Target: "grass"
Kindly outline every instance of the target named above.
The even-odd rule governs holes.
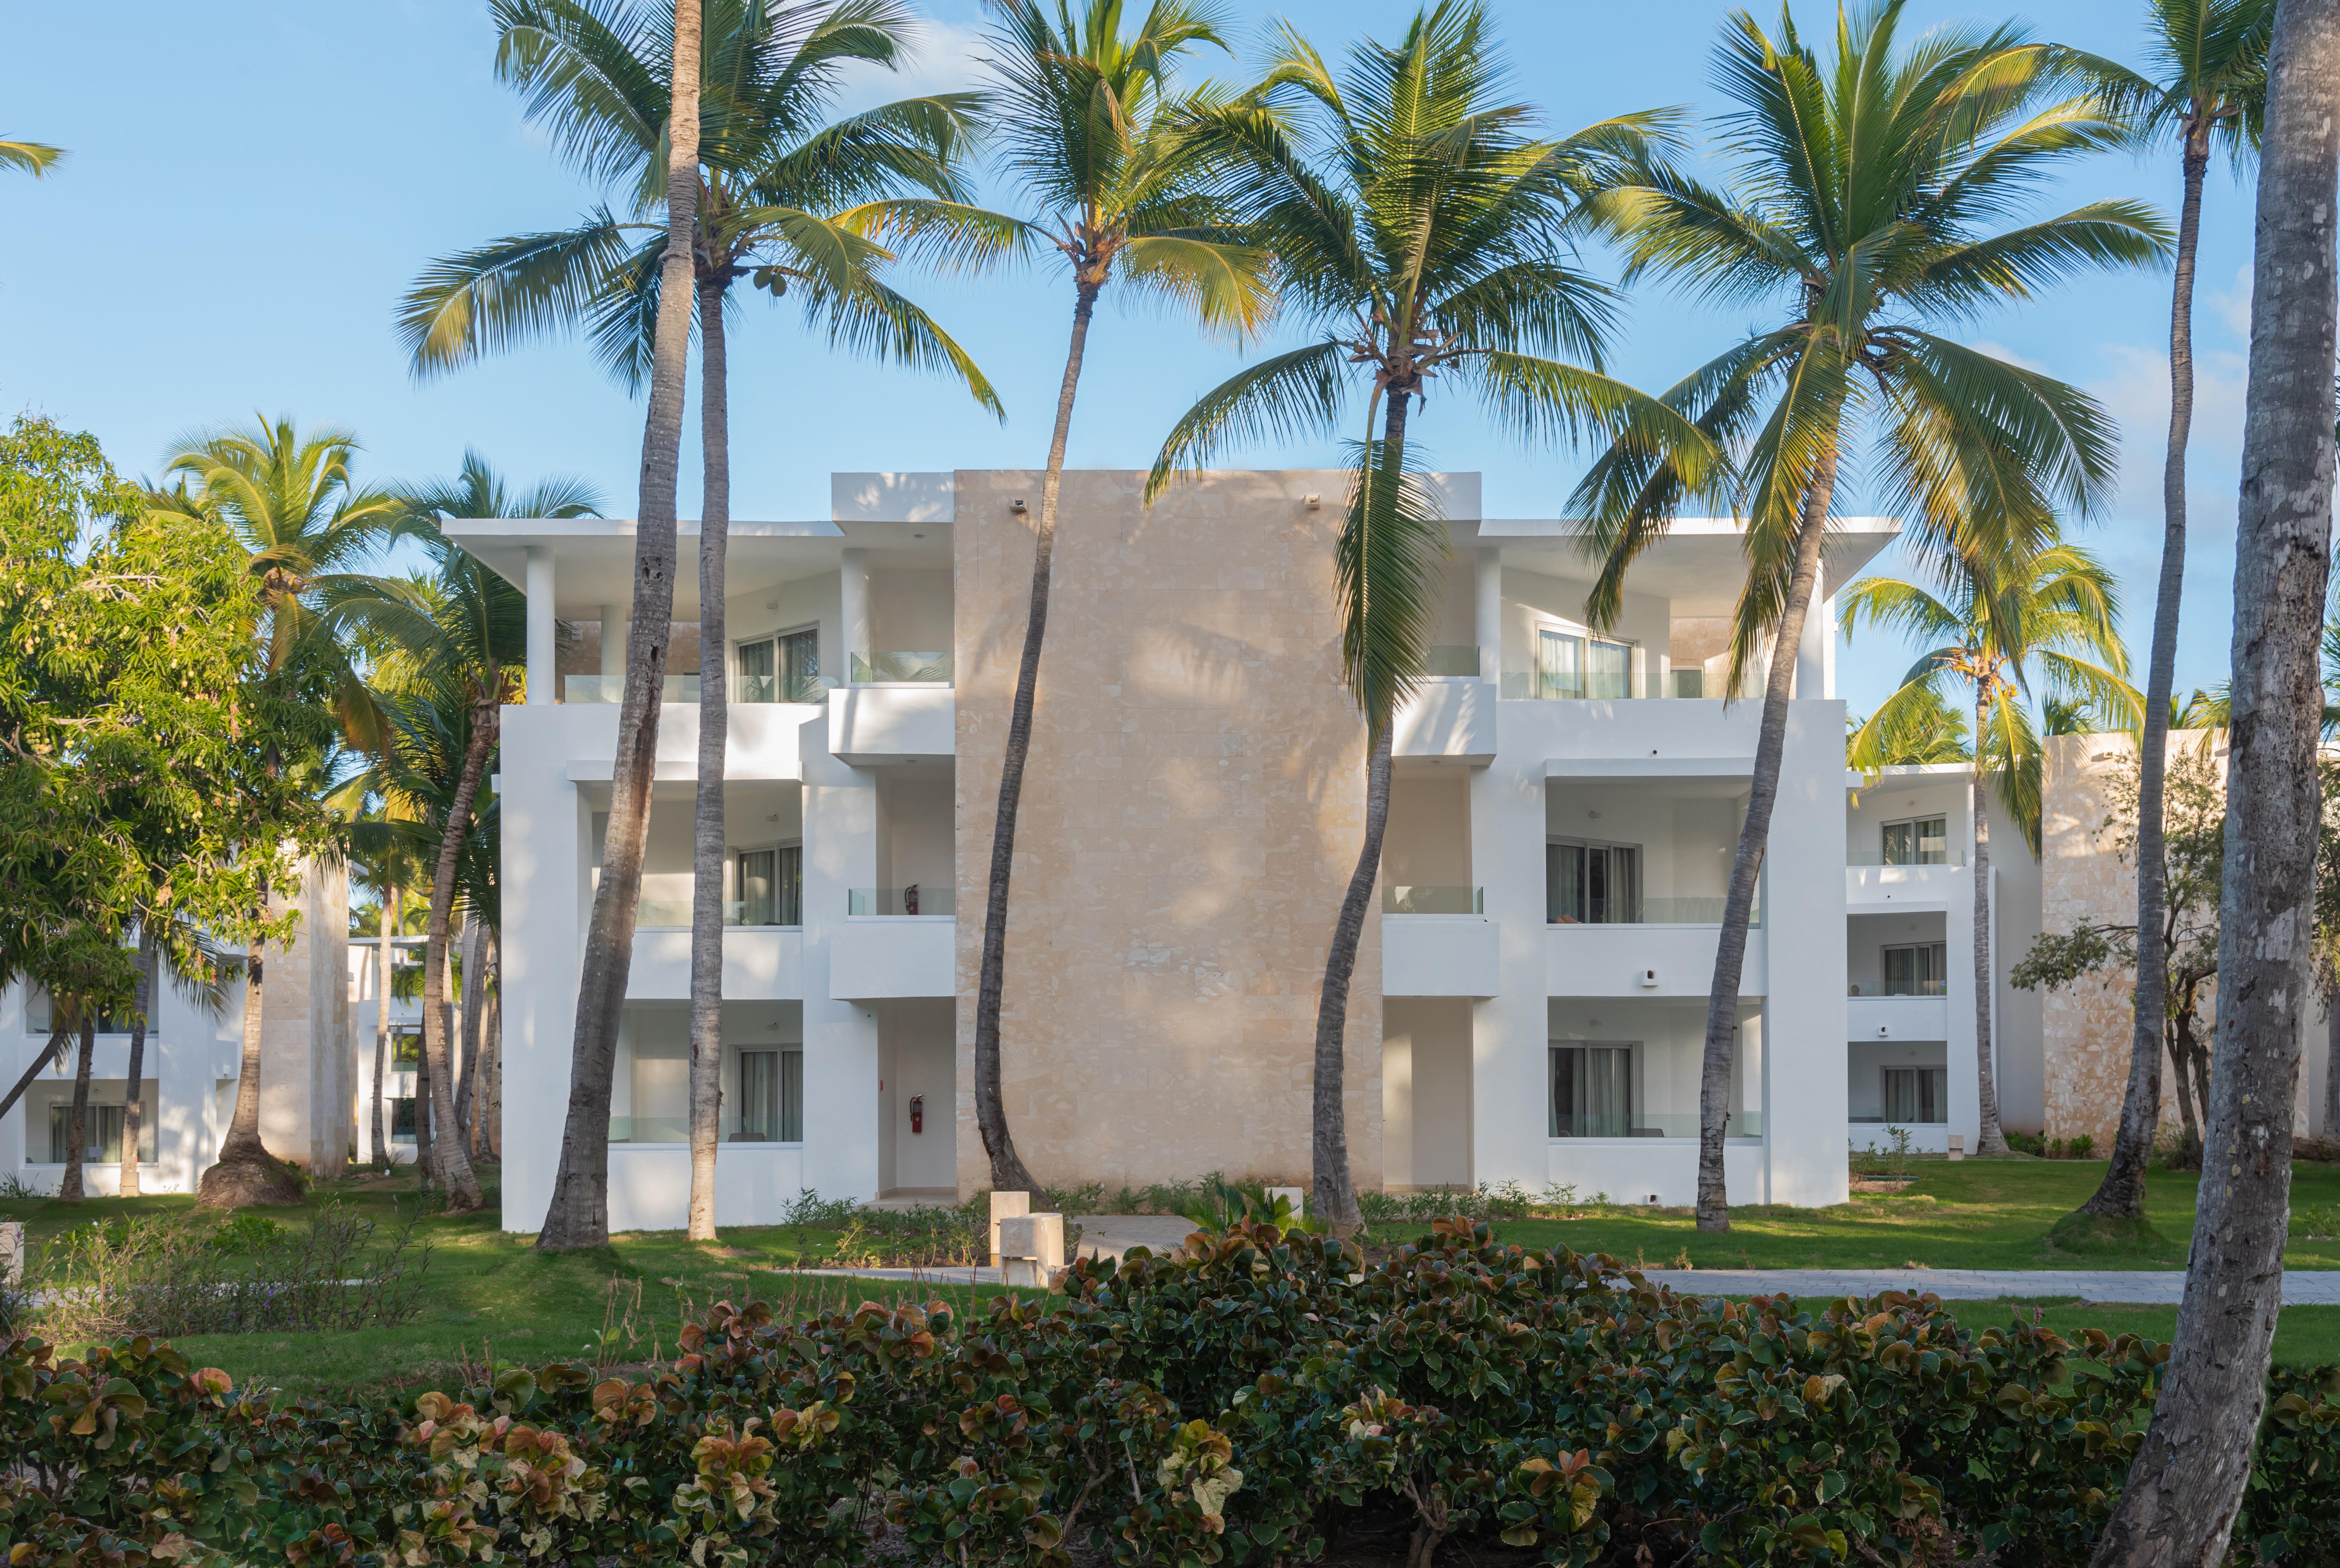
[[[306,1394],[410,1394],[459,1376],[464,1365],[568,1359],[634,1365],[673,1354],[679,1324],[718,1299],[761,1298],[786,1311],[908,1296],[959,1301],[995,1291],[794,1276],[785,1270],[825,1262],[835,1233],[782,1227],[728,1229],[719,1244],[690,1244],[678,1233],[621,1235],[594,1252],[547,1255],[497,1228],[491,1186],[490,1211],[462,1219],[431,1216],[420,1226],[431,1249],[421,1315],[402,1326],[335,1335],[203,1336],[179,1342],[199,1364],[222,1366],[241,1384],[256,1382]],[[1922,1265],[2012,1269],[2182,1267],[2193,1217],[2195,1177],[2156,1171],[2149,1180],[2149,1218],[2159,1242],[2115,1234],[2089,1238],[2094,1250],[2074,1253],[2049,1241],[2050,1229],[2094,1189],[2103,1164],[2028,1160],[1919,1163],[1918,1182],[1901,1195],[1860,1196],[1834,1209],[1740,1208],[1726,1236],[1698,1234],[1689,1212],[1599,1207],[1572,1219],[1507,1221],[1497,1227],[1504,1240],[1609,1253],[1636,1265],[1753,1267]],[[2111,1306],[2028,1297],[2020,1302],[1957,1304],[1956,1312],[1977,1327],[2037,1310],[2060,1333],[2093,1326],[2166,1339],[2174,1329],[2175,1307]],[[0,1201],[0,1217],[25,1221],[31,1240],[44,1242],[67,1227],[123,1214],[185,1211],[191,1199],[157,1197],[64,1206],[49,1200]],[[2284,1313],[2276,1354],[2286,1363],[2340,1362],[2340,1307],[2295,1307]],[[319,1184],[312,1201],[335,1196],[382,1222],[419,1200],[411,1174],[388,1178]],[[2294,1173],[2294,1208],[2340,1204],[2340,1168],[2302,1163]],[[2340,1268],[2340,1241],[2312,1241],[2295,1234],[2285,1261],[2293,1267]],[[266,1210],[279,1224],[302,1225],[308,1209]]]
[[[1528,1245],[1602,1252],[1648,1266],[1749,1267],[1897,1267],[2158,1269],[2184,1267],[2194,1218],[2196,1176],[2156,1170],[2147,1178],[2147,1233],[2101,1225],[2051,1238],[2050,1232],[2097,1187],[2105,1161],[1970,1160],[1954,1163],[1937,1158],[1917,1162],[1918,1180],[1899,1195],[1857,1195],[1847,1204],[1819,1210],[1763,1205],[1735,1209],[1728,1234],[1700,1233],[1690,1210],[1601,1207],[1568,1220],[1528,1219],[1499,1225],[1502,1238]],[[2293,1170],[2293,1209],[2340,1203],[2340,1167],[2301,1162]],[[2309,1240],[2295,1225],[2285,1261],[2289,1268],[2340,1268],[2340,1239]]]

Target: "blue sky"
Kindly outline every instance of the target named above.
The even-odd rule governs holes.
[[[34,409],[97,434],[126,471],[150,474],[182,431],[264,411],[349,426],[377,478],[451,471],[468,443],[516,480],[562,471],[591,479],[617,514],[632,512],[641,408],[606,381],[581,343],[554,342],[417,384],[390,330],[393,303],[428,257],[501,234],[566,223],[600,194],[567,172],[492,74],[493,36],[481,0],[390,0],[316,6],[219,0],[210,5],[51,6],[20,12],[0,72],[0,134],[64,144],[72,158],[47,181],[0,180],[0,407]],[[1069,317],[1069,284],[1046,266],[987,283],[906,282],[976,355],[1009,405],[1004,428],[941,382],[835,358],[755,293],[732,343],[733,516],[825,515],[829,471],[1041,465]],[[2097,277],[1958,332],[2089,389],[2118,417],[2126,435],[2119,499],[2077,534],[2120,572],[2131,607],[2125,629],[2141,664],[2160,545],[2160,469],[2167,412],[2167,274]],[[2178,689],[2221,680],[2228,663],[2235,507],[2249,294],[2248,190],[2214,173],[2206,208],[2196,323],[2199,395],[2191,463],[2192,535]],[[1628,5],[1494,0],[1522,98],[1540,104],[1555,129],[1657,104],[1711,110],[1708,60],[1726,8],[1709,0],[1641,0]],[[1093,335],[1068,459],[1076,466],[1144,467],[1175,415],[1245,357],[1159,316],[1106,310]],[[1522,451],[1487,430],[1466,402],[1435,399],[1413,423],[1439,467],[1482,470],[1491,514],[1554,515],[1586,454]],[[1661,388],[1752,323],[1647,289],[1632,301],[1612,367],[1644,387]],[[2127,59],[2139,51],[2139,7],[2091,0],[1983,11],[1913,0],[1906,26],[2023,18],[2044,36]],[[971,0],[929,0],[927,48],[899,79],[868,83],[864,101],[970,84],[981,11]],[[1288,16],[1330,55],[1356,35],[1394,36],[1413,7],[1394,0],[1296,0],[1237,9],[1244,48],[1271,15]],[[2107,158],[2079,168],[2047,206],[2119,194],[2175,206],[2176,160]],[[1856,712],[1874,705],[1906,665],[1905,650],[1865,633],[1839,667]],[[1337,461],[1326,449],[1263,447],[1230,461],[1276,466]],[[696,459],[686,454],[682,511],[696,513]]]

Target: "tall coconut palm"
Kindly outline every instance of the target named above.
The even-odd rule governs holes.
[[[989,0],[996,18],[983,60],[997,81],[992,106],[1006,167],[1032,213],[1022,233],[1062,256],[1073,286],[1073,320],[1040,497],[1026,623],[1003,754],[988,869],[973,1047],[975,1114],[996,1190],[1041,1190],[1014,1146],[1002,1095],[1000,1022],[1012,866],[1049,605],[1062,468],[1096,303],[1117,277],[1128,292],[1173,303],[1210,332],[1255,332],[1273,310],[1264,254],[1242,243],[1213,194],[1213,164],[1193,143],[1186,122],[1213,99],[1182,86],[1174,74],[1181,58],[1205,46],[1225,47],[1216,10],[1195,0],[1156,0],[1134,30],[1125,31],[1122,0],[1058,0],[1052,10],[1038,0]]]
[[[1718,86],[1735,106],[1720,124],[1731,166],[1722,188],[1653,163],[1606,197],[1601,214],[1627,251],[1632,275],[1668,275],[1699,299],[1767,312],[1770,321],[1671,388],[1666,399],[1725,443],[1736,459],[1728,482],[1700,487],[1631,441],[1619,443],[1588,472],[1575,502],[1593,521],[1587,546],[1604,558],[1588,616],[1613,620],[1629,566],[1692,497],[1743,516],[1750,574],[1735,610],[1730,690],[1770,652],[1757,750],[1719,939],[1703,1053],[1698,1226],[1728,1229],[1722,1138],[1747,931],[1779,783],[1797,648],[1819,584],[1822,541],[1847,457],[1869,452],[1879,500],[1907,516],[1919,553],[1947,562],[2040,543],[2058,509],[2087,516],[2110,495],[2117,432],[2103,408],[2078,389],[1992,356],[1945,332],[2087,268],[2147,265],[2166,253],[2166,227],[2141,203],[2107,201],[2003,227],[2071,159],[2118,142],[2124,127],[2096,100],[2055,98],[2069,57],[2013,28],[1944,28],[1902,48],[1897,0],[1839,16],[1831,62],[1809,48],[1783,9],[1775,37],[1744,12],[1727,21],[1715,67]]]
[[[1346,680],[1366,725],[1365,833],[1332,932],[1315,1023],[1313,1150],[1315,1211],[1344,1232],[1361,1223],[1348,1158],[1343,1103],[1346,1001],[1386,829],[1394,710],[1425,673],[1446,531],[1433,511],[1410,497],[1405,483],[1409,415],[1436,375],[1467,387],[1500,425],[1529,440],[1631,422],[1655,449],[1710,444],[1678,415],[1573,359],[1598,363],[1611,320],[1611,296],[1571,263],[1566,239],[1589,192],[1666,132],[1662,115],[1626,116],[1555,139],[1538,135],[1530,108],[1505,99],[1506,65],[1477,0],[1446,0],[1418,13],[1395,45],[1362,41],[1337,74],[1290,27],[1273,34],[1274,57],[1261,87],[1231,105],[1199,114],[1198,144],[1228,165],[1240,212],[1275,255],[1281,299],[1322,332],[1315,342],[1251,366],[1205,395],[1173,428],[1149,477],[1148,497],[1229,442],[1273,432],[1339,431],[1356,389],[1365,393],[1358,474],[1335,556]]]
[[[2103,711],[2137,711],[2139,699],[2126,680],[2127,656],[2117,633],[2118,592],[2111,572],[2078,546],[2058,542],[1985,566],[1963,561],[1938,593],[1922,585],[1881,577],[1859,580],[1841,595],[1839,620],[1848,639],[1862,621],[1932,646],[1910,667],[1899,687],[1851,739],[1848,765],[1870,771],[1884,765],[1887,745],[1915,714],[1944,704],[1944,685],[1962,681],[1970,702],[1975,736],[1970,808],[1974,830],[1972,944],[1979,1126],[1978,1153],[2005,1152],[1993,1060],[1989,797],[1995,795],[2021,830],[2035,858],[2041,846],[2041,753],[2038,735],[2023,699],[2035,690],[2052,700],[2085,701]]]
[[[945,331],[884,281],[896,255],[872,236],[884,228],[955,262],[981,262],[1013,242],[1014,225],[971,204],[957,166],[967,144],[975,100],[967,94],[918,97],[832,119],[854,70],[899,65],[914,23],[893,0],[830,0],[795,5],[716,0],[704,12],[692,286],[702,352],[703,503],[699,537],[702,670],[694,853],[690,1235],[711,1239],[720,1052],[724,758],[728,740],[725,610],[729,502],[727,306],[739,280],[800,304],[808,328],[833,347],[954,374],[995,414],[1003,411],[983,373]],[[630,392],[651,372],[664,225],[649,221],[659,198],[671,86],[661,78],[671,25],[659,5],[593,5],[585,0],[498,0],[499,72],[529,95],[531,116],[550,121],[564,151],[588,172],[627,186],[633,219],[600,209],[570,230],[514,236],[433,262],[402,304],[401,327],[420,372],[441,370],[546,332],[584,326],[604,362]]]
[[[339,606],[348,599],[378,600],[389,590],[383,581],[359,571],[383,544],[398,507],[390,492],[360,484],[352,470],[357,443],[348,432],[330,427],[302,433],[290,417],[192,435],[180,442],[165,468],[177,487],[153,498],[155,511],[213,518],[229,526],[249,551],[249,569],[263,607],[267,675],[283,680],[302,661],[321,671],[345,735],[363,746],[382,739],[381,714],[348,652]],[[264,1148],[259,1132],[265,943],[255,936],[242,962],[245,997],[242,1061],[235,1107],[214,1164],[200,1177],[199,1198],[208,1204],[298,1203],[301,1188]]]
[[[2163,784],[2186,545],[2186,454],[2195,396],[2191,317],[2204,188],[2212,160],[2219,155],[2239,173],[2249,165],[2264,126],[2266,55],[2276,0],[2147,0],[2147,65],[2143,74],[2093,61],[2093,73],[2110,104],[2132,121],[2141,142],[2149,146],[2176,146],[2181,186],[2170,330],[2171,407],[2163,477],[2165,530],[2139,749],[2140,785],[2137,829],[2137,961],[2134,992],[2130,1067],[2111,1158],[2103,1181],[2079,1211],[2134,1221],[2144,1217],[2144,1177],[2157,1120],[2166,955],[2159,938],[2166,902]]]
[[[2218,956],[2219,991],[2205,1157],[2185,1289],[2159,1397],[2093,1561],[2101,1568],[2223,1563],[2250,1475],[2282,1295],[2304,992],[2300,968],[2312,921],[2319,797],[2316,768],[2321,714],[2316,644],[2325,612],[2333,511],[2335,206],[2340,155],[2332,105],[2340,101],[2340,6],[2330,0],[2278,0],[2268,58],[2268,96],[2256,197],[2253,305],[2233,595],[2233,712]]]
[[[525,668],[527,601],[516,588],[441,532],[441,520],[456,517],[572,518],[595,514],[599,499],[589,487],[567,479],[549,481],[523,494],[511,495],[478,452],[467,452],[459,476],[409,492],[397,531],[430,553],[433,569],[405,595],[344,608],[399,640],[399,654],[380,663],[375,676],[392,729],[382,790],[433,829],[422,996],[423,1074],[430,1087],[435,1172],[452,1213],[471,1212],[483,1202],[454,1099],[455,1061],[448,1036],[446,965],[462,868],[472,832],[475,809],[497,743],[502,706],[517,699]]]

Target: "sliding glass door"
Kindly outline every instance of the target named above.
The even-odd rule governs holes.
[[[1640,915],[1639,847],[1571,841],[1553,841],[1547,844],[1547,918],[1550,923],[1567,924],[1638,923]]]
[[[737,645],[739,684],[737,700],[749,703],[782,702],[802,703],[818,700],[819,679],[817,629],[807,630]]]
[[[1552,1077],[1549,1126],[1552,1137],[1623,1137],[1632,1136],[1631,1047],[1628,1045],[1559,1046],[1551,1048]]]
[[[1624,699],[1631,697],[1630,645],[1544,628],[1538,634],[1538,697],[1542,699]]]

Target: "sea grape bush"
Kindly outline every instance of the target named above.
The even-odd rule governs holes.
[[[1497,1245],[1484,1226],[1462,1217],[1372,1264],[1351,1243],[1254,1225],[1195,1236],[1175,1255],[1076,1264],[1047,1297],[999,1296],[978,1311],[888,1304],[781,1322],[764,1303],[719,1306],[686,1329],[677,1360],[630,1378],[553,1363],[380,1408],[269,1398],[148,1339],[128,1339],[69,1362],[26,1336],[0,1340],[0,1554],[12,1568],[76,1564],[783,1563],[845,1568],[883,1550],[967,1568],[1061,1568],[1082,1543],[1127,1568],[1299,1563],[1322,1559],[1358,1509],[1409,1522],[1414,1568],[1455,1539],[1499,1540],[1550,1563],[2066,1563],[2085,1560],[2124,1478],[2161,1374],[2163,1348],[2127,1335],[2066,1340],[2032,1323],[1970,1332],[1930,1297],[1895,1293],[1807,1312],[1783,1297],[1730,1304],[1677,1295],[1602,1259]],[[2245,1561],[2320,1563],[2340,1551],[2340,1373],[2277,1373],[2236,1550]]]

